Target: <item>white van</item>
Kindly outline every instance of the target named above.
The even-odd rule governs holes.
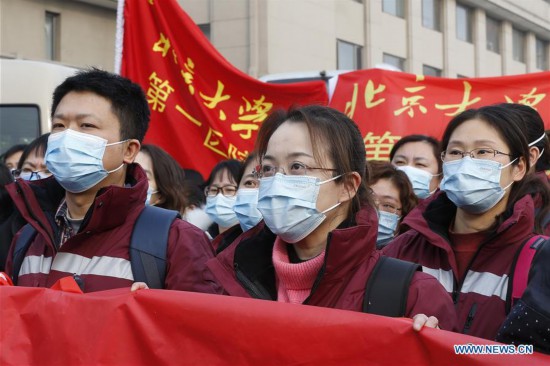
[[[0,58],[0,155],[15,144],[27,144],[42,134],[50,131],[50,112],[53,90],[68,77],[74,75],[78,69],[58,64],[46,62],[16,59],[10,59]]]

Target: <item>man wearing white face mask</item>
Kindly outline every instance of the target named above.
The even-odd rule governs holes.
[[[34,231],[21,263],[14,266],[13,251],[7,263],[7,272],[22,286],[49,287],[62,277],[77,275],[81,278],[83,290],[89,292],[131,286],[134,281],[133,267],[130,261],[130,238],[137,218],[145,206],[148,184],[146,175],[141,167],[133,163],[149,123],[149,109],[144,93],[138,85],[125,78],[99,70],[92,70],[80,73],[64,81],[54,92],[52,112],[52,130],[45,157],[46,164],[53,177],[41,181],[41,185],[31,185],[19,180],[10,187],[10,193],[19,211]],[[214,255],[203,231],[177,218],[171,223],[167,246],[164,288],[191,291],[216,292],[216,288],[200,274],[206,260]],[[12,242],[12,251],[18,238]]]

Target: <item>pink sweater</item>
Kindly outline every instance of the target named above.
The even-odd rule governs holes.
[[[316,257],[301,263],[290,263],[286,247],[287,243],[277,237],[273,249],[272,259],[277,279],[278,293],[277,301],[282,302],[295,303],[302,304],[310,293],[315,280],[324,262],[325,255],[325,251]]]

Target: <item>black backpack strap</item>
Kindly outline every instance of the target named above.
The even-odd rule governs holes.
[[[153,206],[146,206],[142,211],[136,221],[132,234],[130,246],[130,258],[134,281],[139,282],[145,282],[151,288],[160,289],[164,288],[166,273],[166,260],[168,241],[170,228],[174,220],[180,216],[177,211],[168,210]]]
[[[20,234],[16,241],[13,256],[12,282],[16,285],[18,280],[20,270],[25,256],[37,232],[30,224],[26,224],[21,230]]]
[[[390,257],[381,256],[367,281],[363,304],[363,312],[392,317],[401,317],[405,315],[409,288],[413,276],[415,272],[421,270],[420,265]]]

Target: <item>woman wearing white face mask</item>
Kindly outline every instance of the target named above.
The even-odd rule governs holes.
[[[512,275],[514,258],[527,239],[533,236],[534,219],[533,201],[529,193],[529,184],[536,178],[526,175],[529,169],[529,154],[528,143],[518,123],[518,115],[501,106],[489,106],[474,110],[468,110],[455,117],[448,125],[442,140],[443,179],[441,183],[441,191],[415,208],[402,223],[410,228],[382,250],[387,255],[419,263],[443,284],[456,304],[459,328],[464,333],[493,340],[499,327],[506,317],[506,310],[511,294],[508,283]]]
[[[236,197],[238,186],[238,177],[241,167],[241,163],[237,160],[225,160],[218,163],[213,169],[207,181],[204,191],[206,198],[206,203],[205,212],[214,222],[208,230],[209,235],[213,238],[233,227],[238,226],[239,222],[233,208],[236,201]]]
[[[261,224],[246,232],[208,264],[216,280],[229,295],[358,311],[362,311],[366,284],[381,255],[376,251],[377,215],[372,203],[372,198],[366,184],[365,146],[359,129],[346,115],[327,107],[309,106],[285,112],[280,111],[272,114],[262,124],[256,146],[261,163],[258,169],[260,180],[258,210],[262,213],[265,225]],[[432,277],[417,271],[412,277],[403,315],[410,317],[416,316],[417,325],[435,326],[437,320],[422,314],[435,315],[444,329],[454,328],[454,308],[443,288]]]
[[[217,254],[229,246],[238,236],[256,226],[262,219],[262,214],[257,210],[258,200],[258,192],[259,182],[255,174],[255,169],[258,164],[257,154],[252,153],[242,162],[238,177],[239,184],[233,208],[238,220],[239,225],[235,225],[228,230],[216,237],[212,244]]]
[[[413,187],[414,192],[419,199],[423,199],[427,198],[437,190],[441,177],[441,162],[438,155],[439,151],[439,143],[435,138],[424,135],[410,135],[402,138],[393,146],[390,155],[390,161],[401,170],[406,173]]]
[[[371,174],[369,185],[373,192],[375,201],[379,215],[378,225],[377,248],[379,249],[387,245],[397,235],[401,221],[417,205],[418,201],[411,184],[406,174],[390,163],[379,161],[368,162]]]

